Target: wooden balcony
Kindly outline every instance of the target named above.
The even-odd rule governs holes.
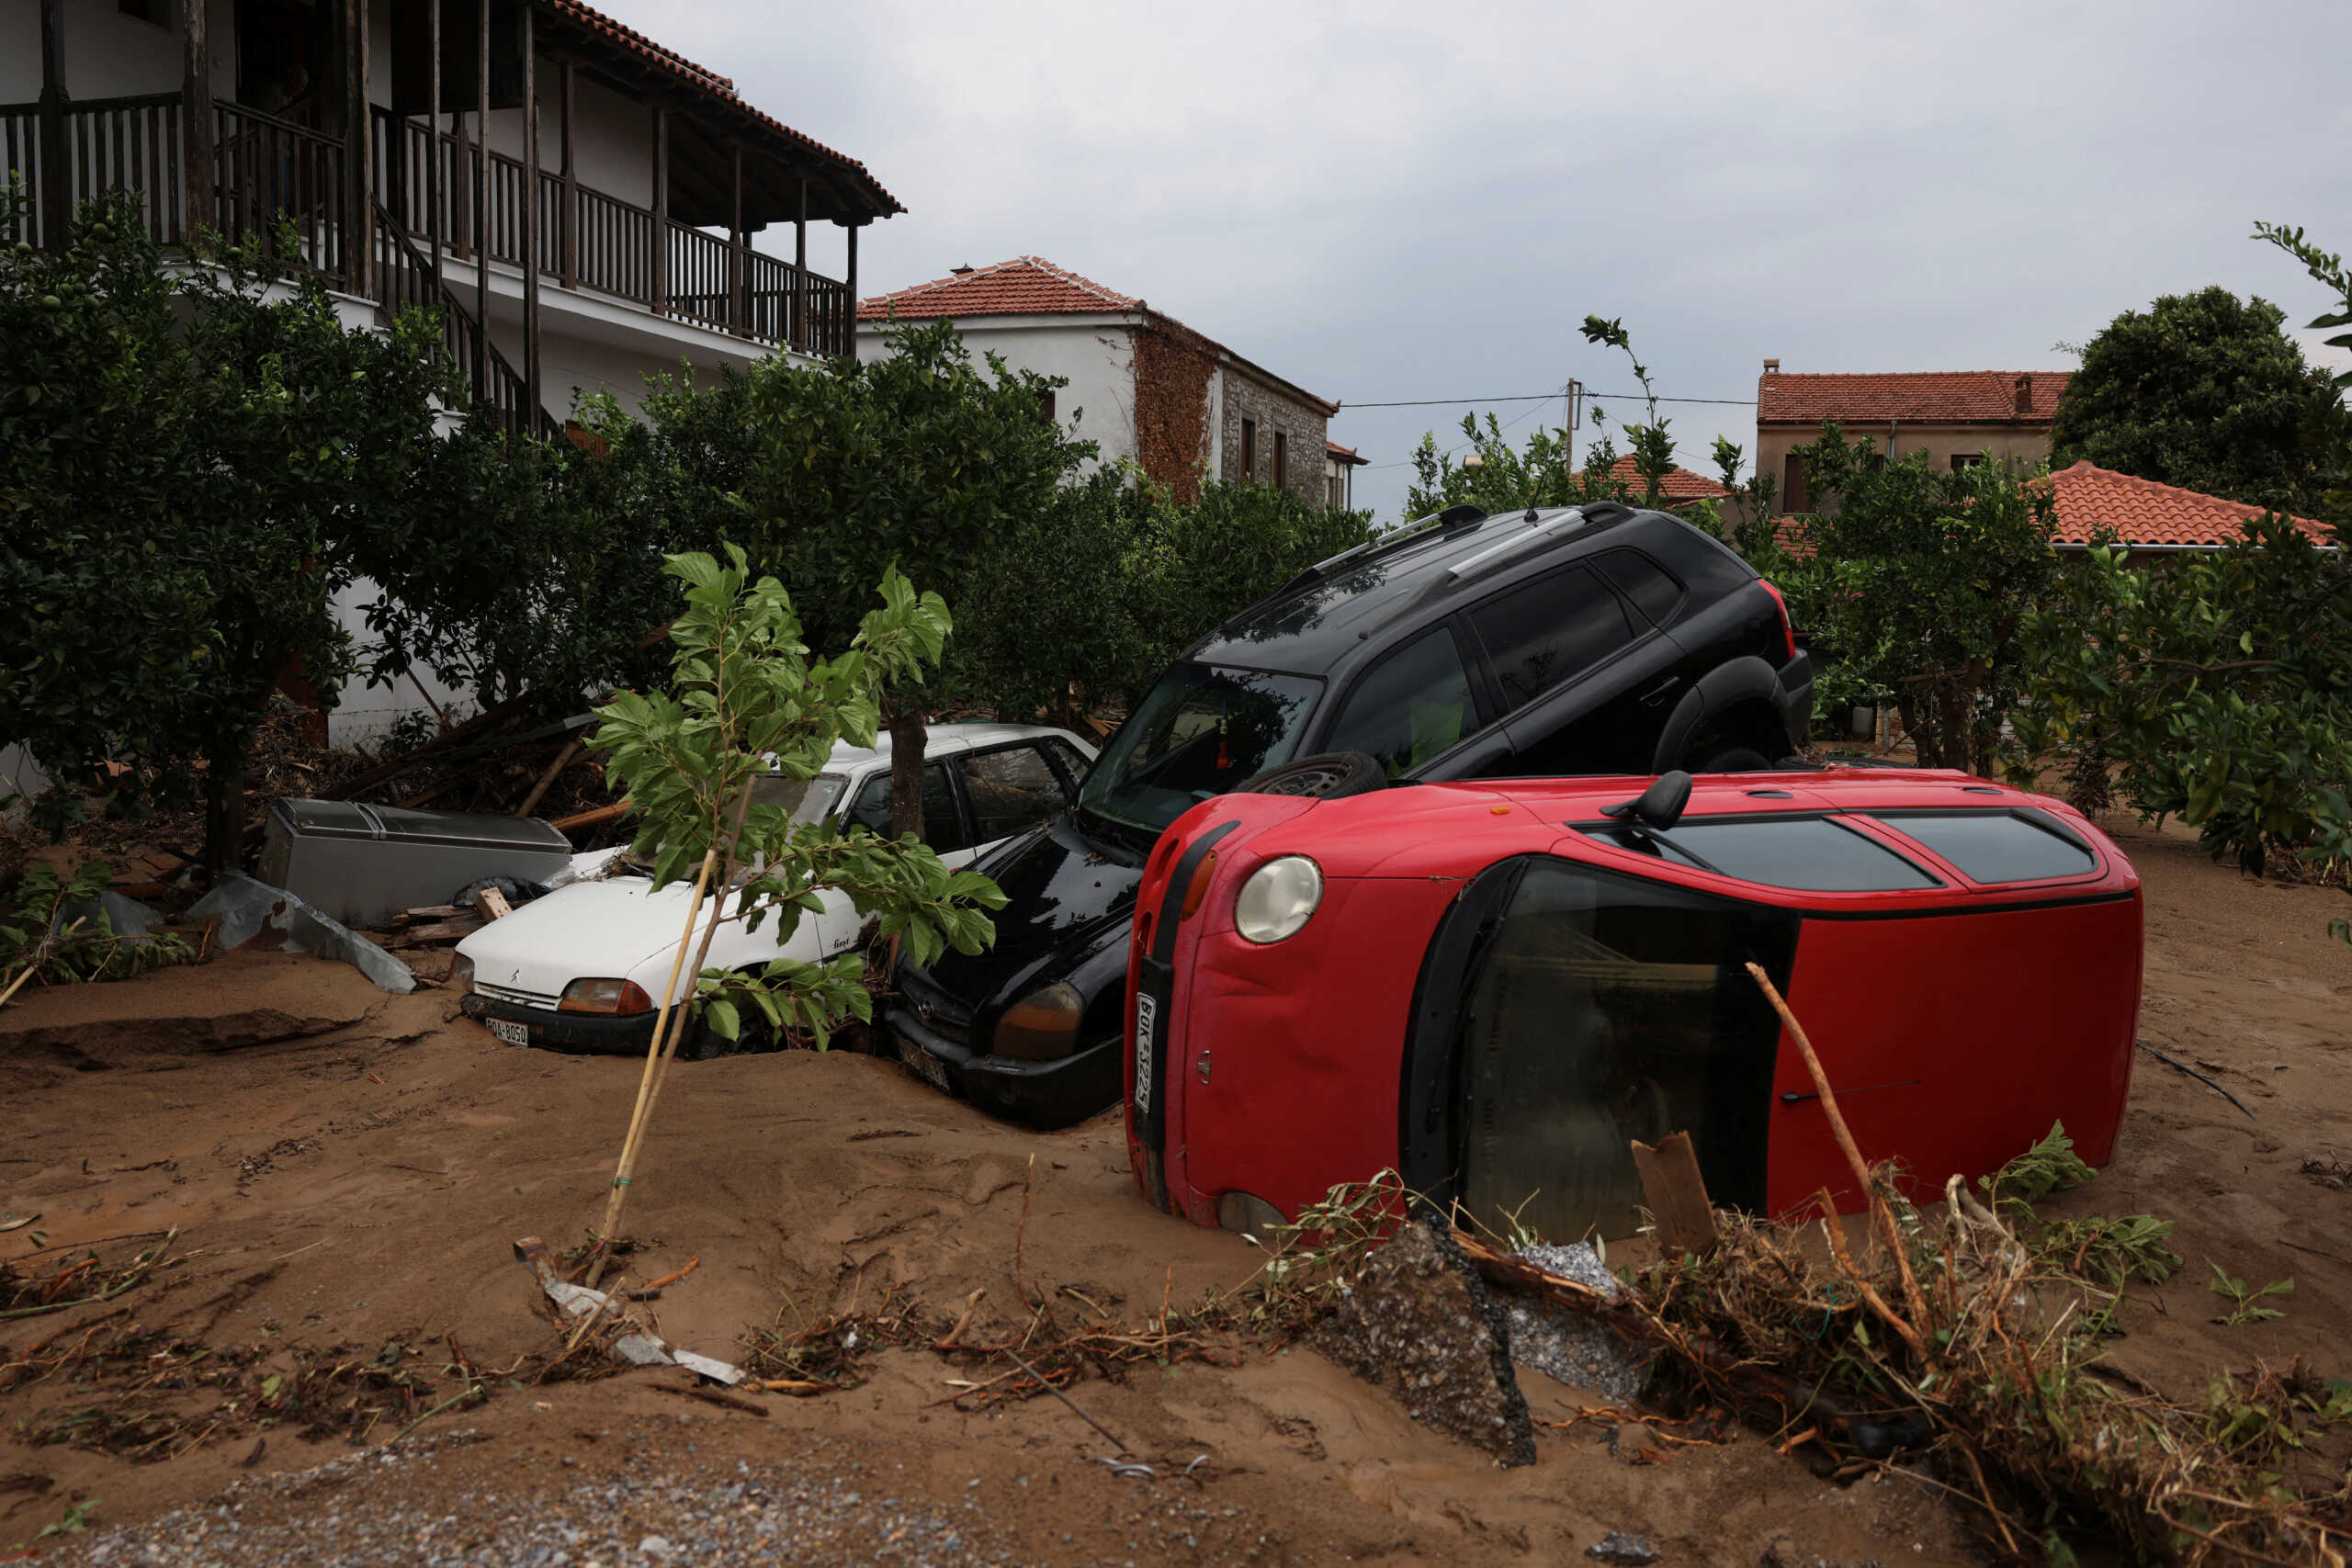
[[[195,230],[210,227],[232,240],[272,235],[290,222],[300,264],[389,308],[433,301],[417,288],[435,271],[428,259],[437,245],[444,261],[521,267],[534,255],[541,279],[765,345],[826,357],[853,352],[855,306],[848,285],[542,169],[529,201],[523,162],[379,108],[372,112],[368,212],[379,230],[355,257],[346,237],[353,225],[355,164],[345,139],[232,103],[210,105],[209,157],[189,158],[189,128],[178,92],[69,103],[47,114],[40,103],[0,106],[0,155],[34,199],[4,237],[52,246],[79,202],[105,191],[129,191],[149,236],[164,246],[186,244]],[[209,170],[190,201],[190,166]]]

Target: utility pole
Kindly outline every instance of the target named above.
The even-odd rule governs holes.
[[[1572,475],[1575,471],[1575,452],[1576,437],[1580,423],[1580,406],[1583,393],[1580,381],[1572,378],[1566,388],[1566,421],[1564,434],[1565,439],[1566,471]]]

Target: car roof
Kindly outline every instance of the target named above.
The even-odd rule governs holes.
[[[1603,502],[1580,508],[1549,508],[1438,522],[1416,532],[1394,534],[1358,556],[1336,558],[1231,618],[1194,644],[1182,657],[1200,662],[1319,674],[1329,672],[1359,649],[1385,650],[1374,634],[1406,623],[1438,619],[1461,604],[1608,544],[1646,544],[1680,548],[1689,540],[1721,548],[1682,518]]]
[[[1054,727],[976,721],[959,721],[926,726],[926,757],[952,754],[1021,739],[1054,736],[1077,741],[1069,732]],[[886,761],[891,754],[890,736],[886,729],[877,734],[876,745],[868,749],[837,741],[826,764],[828,772],[847,772]]]

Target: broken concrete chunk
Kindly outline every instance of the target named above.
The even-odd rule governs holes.
[[[1466,1441],[1509,1465],[1532,1464],[1536,1456],[1533,1427],[1510,1365],[1510,1339],[1504,1314],[1470,1263],[1445,1233],[1413,1222],[1374,1252],[1338,1305],[1311,1333],[1310,1343],[1338,1364],[1395,1394],[1414,1419]]]
[[[1513,1295],[1506,1298],[1511,1359],[1569,1386],[1591,1390],[1617,1404],[1636,1400],[1646,1382],[1652,1357],[1634,1348],[1604,1325],[1556,1303]],[[1589,1244],[1540,1245],[1523,1249],[1515,1256],[1548,1273],[1588,1286],[1613,1300],[1623,1293],[1623,1287]]]
[[[1661,1554],[1642,1536],[1611,1530],[1587,1550],[1587,1556],[1601,1562],[1620,1565],[1623,1568],[1645,1568],[1658,1562]]]
[[[415,988],[415,976],[408,966],[376,943],[342,925],[297,896],[232,869],[187,913],[197,920],[218,915],[221,920],[216,938],[222,948],[239,947],[258,941],[262,945],[345,961],[383,989],[394,995],[407,995]]]

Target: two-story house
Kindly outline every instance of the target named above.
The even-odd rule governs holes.
[[[649,373],[746,365],[773,353],[816,360],[853,350],[859,229],[903,209],[862,164],[753,107],[722,77],[573,0],[0,0],[0,159],[30,196],[29,210],[0,240],[58,244],[79,201],[105,190],[129,191],[152,239],[174,248],[209,230],[234,240],[292,229],[293,263],[326,278],[349,324],[380,326],[412,305],[437,304],[478,401],[511,426],[555,430],[581,390],[608,390],[633,408]],[[468,700],[420,676],[414,691],[346,688],[329,729],[338,743],[373,735],[404,713]],[[365,641],[363,583],[336,602],[341,623]],[[810,259],[810,229],[839,233],[833,276]]]
[[[1194,498],[1202,473],[1234,483],[1245,479],[1287,488],[1313,506],[1332,505],[1332,457],[1326,428],[1340,406],[1290,382],[1148,305],[1036,256],[1023,256],[985,267],[959,267],[946,277],[865,299],[858,305],[857,352],[869,360],[886,352],[885,335],[891,322],[951,319],[970,349],[999,354],[1011,367],[1069,378],[1053,412],[1099,446],[1102,462],[1131,459],[1185,502]]]
[[[851,348],[858,229],[903,209],[863,166],[751,106],[721,77],[574,0],[0,0],[0,156],[33,198],[20,239],[55,243],[78,200],[106,189],[133,192],[150,235],[171,247],[209,228],[236,239],[292,224],[300,263],[325,276],[358,321],[430,301],[446,310],[452,346],[482,399],[513,421],[561,419],[578,389],[607,388],[633,403],[646,371],[746,363],[775,350],[823,357]],[[840,230],[836,276],[816,271],[808,256],[810,226]],[[771,232],[787,241],[779,253],[753,243]]]
[[[1962,467],[1985,458],[2037,468],[2049,457],[2052,424],[2070,373],[2044,371],[1847,373],[1782,373],[1779,359],[1765,359],[1758,385],[1756,472],[1778,477],[1781,512],[1805,513],[1813,508],[1796,450],[1818,439],[1826,424],[1836,423],[1848,441],[1872,439],[1889,457],[1926,451],[1932,463]]]

